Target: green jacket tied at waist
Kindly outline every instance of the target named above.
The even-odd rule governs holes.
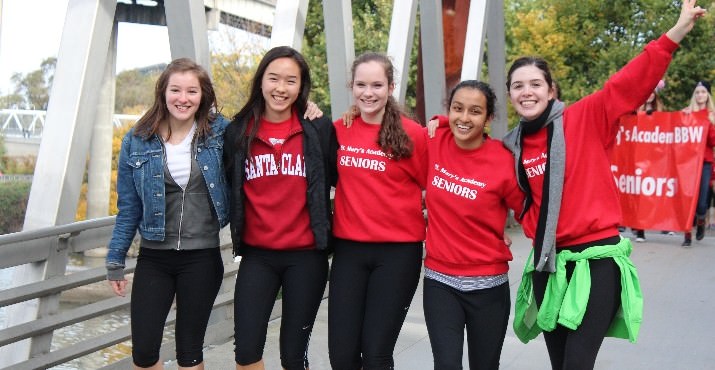
[[[533,292],[532,275],[534,268],[532,260],[533,249],[527,261],[517,296],[515,309],[514,330],[516,335],[525,344],[543,331],[553,331],[558,324],[573,330],[577,329],[583,318],[589,299],[591,283],[590,268],[588,261],[592,259],[613,258],[621,272],[621,305],[605,336],[627,339],[632,342],[636,341],[642,319],[643,300],[636,269],[629,257],[633,248],[629,238],[622,238],[618,244],[589,247],[578,254],[568,250],[559,251],[556,257],[556,271],[549,276],[543,302],[540,309],[537,305]],[[576,262],[570,281],[567,280],[565,264],[570,261]]]

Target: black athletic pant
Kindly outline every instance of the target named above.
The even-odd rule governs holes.
[[[443,370],[462,369],[462,363],[465,326],[467,335],[469,366],[471,370],[498,369],[502,349],[510,314],[510,292],[508,282],[492,288],[464,292],[432,279],[425,278],[423,286],[423,302],[425,319],[432,349],[435,370]]]
[[[266,340],[268,322],[280,288],[282,288],[282,312],[279,344],[282,368],[289,370],[308,368],[308,345],[313,326],[327,284],[328,265],[327,252],[314,250],[290,251],[278,251],[244,246],[236,282],[234,308],[235,332],[235,362],[240,365],[249,365],[262,359]]]
[[[621,303],[620,296],[621,289],[620,278],[620,270],[612,258],[589,260],[591,280],[591,288],[588,304],[581,324],[575,331],[559,325],[551,332],[543,332],[553,370],[560,370],[593,369],[597,355],[606,333]],[[543,300],[549,273],[534,271],[533,280],[535,298],[539,307]],[[619,243],[617,237],[567,249],[577,252],[593,245],[607,245]],[[567,270],[567,279],[571,278],[575,264],[569,261],[566,266]]]
[[[337,239],[330,277],[329,302],[329,355],[332,368],[336,370],[373,369],[394,369],[393,353],[396,342],[419,281],[422,259],[422,243],[363,243]]]
[[[175,297],[177,312],[175,328],[176,352],[178,365],[187,368],[203,362],[203,342],[211,311],[222,282],[224,269],[219,248],[213,248],[194,250],[160,250],[141,248],[138,257],[131,295],[131,315],[132,353],[134,364],[140,367],[150,367],[158,362],[164,327],[167,316]]]

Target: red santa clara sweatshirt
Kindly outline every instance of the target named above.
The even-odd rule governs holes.
[[[274,123],[262,120],[256,138],[252,143],[250,155],[245,164],[246,181],[244,182],[245,202],[245,224],[242,239],[247,244],[263,248],[279,250],[313,248],[315,243],[314,236],[310,228],[310,221],[306,203],[307,182],[303,152],[303,141],[302,128],[295,113],[291,118],[283,122]]]

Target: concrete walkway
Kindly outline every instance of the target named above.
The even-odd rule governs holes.
[[[646,234],[647,242],[635,243],[632,258],[638,269],[645,302],[643,323],[637,343],[633,344],[625,340],[606,338],[596,363],[596,369],[686,369],[690,370],[715,368],[715,252],[715,235],[710,232],[702,242],[694,241],[691,248],[681,248],[682,235],[670,236],[654,232]],[[432,355],[422,311],[422,287],[420,283],[394,351],[396,369],[433,369]],[[541,336],[524,345],[515,337],[510,322],[501,357],[501,370],[531,370],[550,369],[546,348]],[[327,348],[327,300],[323,300],[310,343],[309,357],[312,370],[330,369]],[[520,228],[514,228],[509,230],[513,241],[514,260],[511,264],[510,278],[512,305],[515,299],[523,266],[531,244],[523,235]],[[207,370],[226,370],[234,368],[232,342],[208,349],[204,362]],[[267,369],[280,369],[278,345],[278,330],[280,323],[279,318],[270,324],[264,359]],[[465,350],[464,368],[468,369]],[[624,236],[631,237],[630,230]],[[167,369],[177,368],[174,364]]]

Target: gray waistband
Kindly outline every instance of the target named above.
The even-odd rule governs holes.
[[[444,274],[425,267],[424,272],[424,277],[440,282],[455,289],[462,291],[471,291],[492,288],[508,282],[508,274],[477,276],[456,276]]]

